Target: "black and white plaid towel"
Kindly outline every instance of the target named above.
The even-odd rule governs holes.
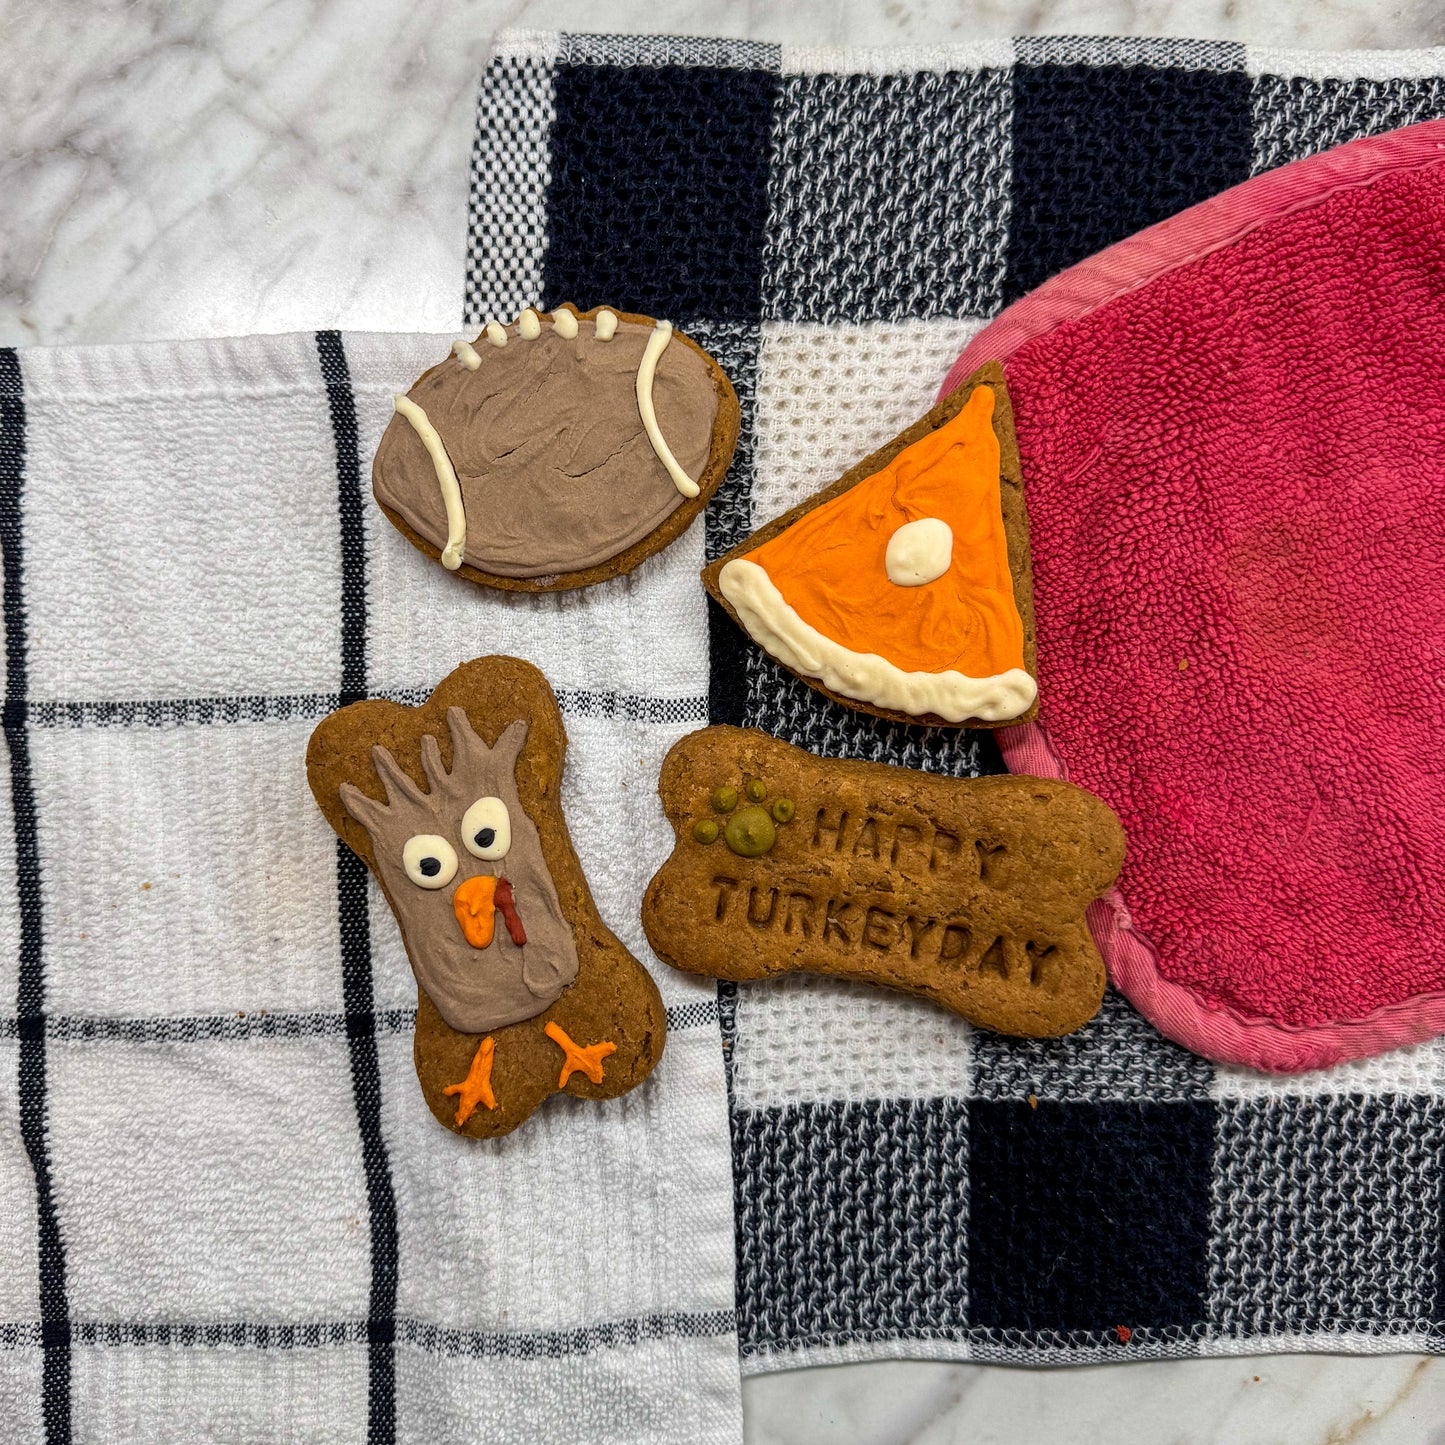
[[[367,692],[416,702],[460,660],[494,651],[541,665],[558,692],[570,739],[562,803],[604,919],[646,961],[636,899],[671,845],[654,784],[666,748],[706,718],[707,649],[700,528],[629,577],[573,595],[505,598],[458,582],[415,552],[371,505],[365,476],[397,391],[448,353],[452,337],[325,334],[0,353],[0,558],[3,562],[4,756],[0,816],[0,1442],[364,1442],[736,1442],[740,1430],[726,1101],[714,990],[657,965],[671,1026],[664,1059],[643,1088],[606,1104],[557,1097],[513,1136],[480,1144],[439,1129],[423,1103],[411,1060],[415,988],[390,911],[356,858],[337,843],[306,789],[303,750],[318,717]]]
[[[509,318],[528,302],[608,304],[675,319],[723,360],[743,400],[745,428],[736,464],[706,523],[710,556],[833,477],[924,411],[961,345],[1002,306],[1081,257],[1258,172],[1338,143],[1445,113],[1445,51],[1329,55],[1167,41],[1042,39],[890,52],[810,51],[691,39],[512,34],[484,76],[473,167],[468,319]],[[1445,1263],[1441,1255],[1445,1049],[1439,1041],[1325,1074],[1279,1081],[1210,1065],[1165,1042],[1114,996],[1093,1024],[1065,1042],[1026,1045],[978,1033],[929,1005],[823,979],[791,978],[720,992],[730,1057],[739,1329],[745,1369],[903,1355],[1043,1363],[1286,1350],[1439,1350],[1445,1342]],[[716,612],[711,619],[711,719],[759,726],[824,754],[865,756],[964,776],[1000,767],[988,737],[877,724],[830,704],[769,664]]]

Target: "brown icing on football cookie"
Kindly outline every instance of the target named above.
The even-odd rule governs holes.
[[[546,316],[528,308],[511,328],[491,321],[473,344],[458,343],[451,358],[425,373],[399,401],[373,461],[373,487],[380,506],[410,541],[470,580],[524,591],[583,586],[629,570],[678,535],[706,503],[729,463],[739,428],[736,396],[715,360],[667,323],[603,308],[581,315],[566,307]]]
[[[1088,1022],[1100,1005],[1106,975],[1084,913],[1112,885],[1122,861],[1125,841],[1117,819],[1103,802],[1069,783],[1025,777],[949,778],[869,762],[821,759],[757,731],[718,726],[695,732],[674,745],[663,764],[658,789],[676,837],[673,853],[647,886],[641,921],[657,956],[686,971],[739,981],[801,970],[853,977],[920,994],[989,1029],[1029,1037],[1060,1036]]]
[[[661,999],[649,975],[602,923],[568,836],[558,800],[566,739],[554,696],[537,669],[517,659],[490,656],[459,667],[417,709],[382,700],[363,701],[332,713],[315,729],[307,751],[308,782],[332,828],[371,869],[393,911],[420,988],[414,1054],[425,1099],[438,1121],[472,1137],[492,1137],[517,1127],[547,1095],[560,1089],[591,1098],[615,1097],[642,1082],[662,1053],[666,1027]]]

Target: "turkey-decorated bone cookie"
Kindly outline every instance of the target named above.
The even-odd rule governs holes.
[[[732,386],[714,359],[666,321],[600,308],[582,314],[565,306],[547,314],[528,308],[510,327],[491,320],[474,343],[456,342],[452,356],[429,370],[395,403],[396,413],[384,433],[373,464],[373,492],[386,517],[421,551],[474,583],[510,590],[549,591],[586,586],[630,571],[681,534],[707,503],[727,470],[739,432],[739,407]]]
[[[718,726],[692,733],[673,746],[663,763],[658,790],[677,837],[672,854],[648,885],[641,916],[649,943],[662,960],[688,971],[739,981],[800,970],[855,977],[928,997],[979,1025],[1010,1035],[1047,1038],[1076,1030],[1099,1010],[1105,969],[1086,922],[1085,908],[1111,886],[1123,861],[1124,837],[1117,819],[1102,801],[1069,783],[1019,776],[955,779],[870,762],[821,759],[757,731]]]
[[[540,671],[524,661],[495,655],[465,664],[448,676],[419,708],[369,699],[331,713],[314,731],[306,754],[309,785],[330,825],[375,875],[396,917],[419,987],[414,1059],[426,1102],[441,1124],[474,1138],[509,1133],[554,1091],[601,1099],[625,1093],[644,1079],[664,1050],[665,1012],[652,978],[603,924],[568,836],[559,797],[566,737],[555,699]]]

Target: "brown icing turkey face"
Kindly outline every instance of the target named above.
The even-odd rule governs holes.
[[[511,722],[490,749],[473,729],[463,708],[447,708],[453,766],[446,770],[436,737],[422,736],[419,748],[429,791],[423,792],[383,746],[372,747],[372,761],[388,797],[384,804],[346,783],[339,788],[342,805],[370,834],[381,883],[396,916],[417,978],[447,1024],[459,1033],[478,1034],[536,1016],[550,1006],[578,974],[578,955],[573,932],[563,914],[535,824],[520,805],[515,778],[516,762],[528,735],[527,721]]]
[[[474,346],[458,342],[455,357],[426,372],[396,404],[397,412],[385,431],[373,465],[373,489],[380,505],[453,570],[466,566],[487,578],[544,580],[589,573],[640,546],[683,506],[716,484],[731,452],[737,405],[717,363],[664,322],[622,317],[603,308],[590,317],[561,308],[544,319],[529,309],[512,328],[492,322]]]

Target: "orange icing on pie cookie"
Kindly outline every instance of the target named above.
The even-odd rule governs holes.
[[[992,424],[994,392],[981,384],[952,419],[896,455],[888,466],[804,514],[777,535],[725,565],[719,584],[749,632],[781,661],[847,696],[913,714],[936,712],[954,722],[970,715],[995,720],[1018,716],[1029,708],[1037,689],[1025,670],[1023,625],[1014,596],[1000,492],[1000,445]]]

